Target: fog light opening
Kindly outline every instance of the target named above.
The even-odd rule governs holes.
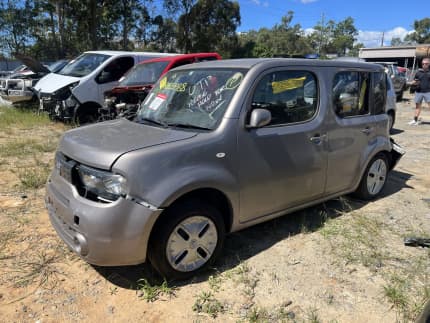
[[[74,248],[76,252],[82,256],[84,256],[88,255],[88,251],[89,252],[87,243],[86,239],[83,235],[79,233],[75,233],[74,237],[73,238]]]

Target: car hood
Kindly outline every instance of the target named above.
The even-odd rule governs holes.
[[[118,119],[72,129],[66,132],[60,141],[59,150],[67,156],[81,163],[98,168],[105,169],[110,168],[119,157],[127,152],[158,145],[191,138],[197,135],[197,133],[171,129],[169,128],[161,128],[139,124],[125,119]]]
[[[50,73],[50,70],[45,66],[41,63],[35,59],[31,57],[23,55],[17,54],[15,54],[15,57],[21,61],[31,70],[35,73],[43,73],[45,74]]]
[[[64,87],[80,80],[80,78],[52,73],[50,73],[39,80],[34,87],[34,89],[38,92],[49,93],[53,93],[58,90]]]

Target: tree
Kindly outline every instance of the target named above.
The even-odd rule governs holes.
[[[33,39],[31,31],[33,26],[33,21],[32,19],[34,6],[31,1],[27,0],[23,2],[21,1],[4,1],[0,2],[0,24],[2,27],[0,31],[0,47],[3,48],[3,52],[10,55],[15,52],[25,54]]]
[[[418,44],[423,44],[430,43],[430,18],[425,18],[421,20],[415,20],[413,25],[415,30],[414,32],[410,34],[405,37],[405,41],[410,41],[414,42]]]
[[[353,48],[354,44],[355,38],[358,34],[358,32],[354,25],[354,19],[349,17],[335,25],[333,32],[333,37],[332,42],[333,46],[336,50],[337,54],[340,55],[345,56],[348,50]]]
[[[191,11],[197,0],[164,0],[163,5],[167,12],[173,20],[178,21],[177,32],[177,37],[178,45],[185,53],[189,52],[191,47],[191,43],[190,39],[192,31],[191,30],[192,19],[190,16]]]
[[[186,18],[191,18],[190,31],[186,39],[183,37],[186,33],[178,33],[178,46],[184,49],[185,52],[192,51],[219,51],[219,49],[228,47],[227,43],[236,42],[236,29],[240,22],[240,12],[238,3],[227,0],[199,0],[191,9],[190,13]],[[185,16],[181,16],[178,23],[179,30],[183,30],[186,28],[185,24]]]
[[[262,28],[257,31],[252,31],[240,36],[240,45],[243,51],[247,52],[246,57],[264,57],[285,56],[289,57],[296,56],[302,56],[311,52],[312,50],[308,43],[301,26],[297,24],[291,27],[291,23],[293,19],[293,12],[289,11],[286,15],[281,18],[281,23],[276,25],[270,29],[266,28]]]
[[[359,34],[355,27],[353,18],[349,17],[338,23],[330,19],[327,23],[324,23],[324,17],[314,28],[314,32],[307,37],[313,48],[318,48],[318,52],[322,58],[329,54],[336,54],[339,56],[347,56],[348,52],[354,49],[355,37]]]

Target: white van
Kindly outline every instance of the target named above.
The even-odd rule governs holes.
[[[82,54],[72,61],[57,73],[50,73],[38,81],[33,89],[39,99],[39,104],[40,110],[48,112],[51,119],[56,119],[66,121],[72,121],[78,124],[82,124],[96,121],[98,118],[98,109],[103,106],[104,92],[111,89],[117,85],[119,80],[131,67],[140,62],[149,59],[172,55],[176,54],[148,52],[104,51],[87,51]]]

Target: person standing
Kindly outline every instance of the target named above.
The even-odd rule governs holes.
[[[421,112],[422,102],[424,101],[428,104],[430,104],[430,58],[427,57],[422,59],[422,69],[418,70],[412,83],[413,86],[416,86],[415,98],[414,99],[416,105],[414,119],[407,124],[411,125],[419,125],[420,123],[419,116]]]

